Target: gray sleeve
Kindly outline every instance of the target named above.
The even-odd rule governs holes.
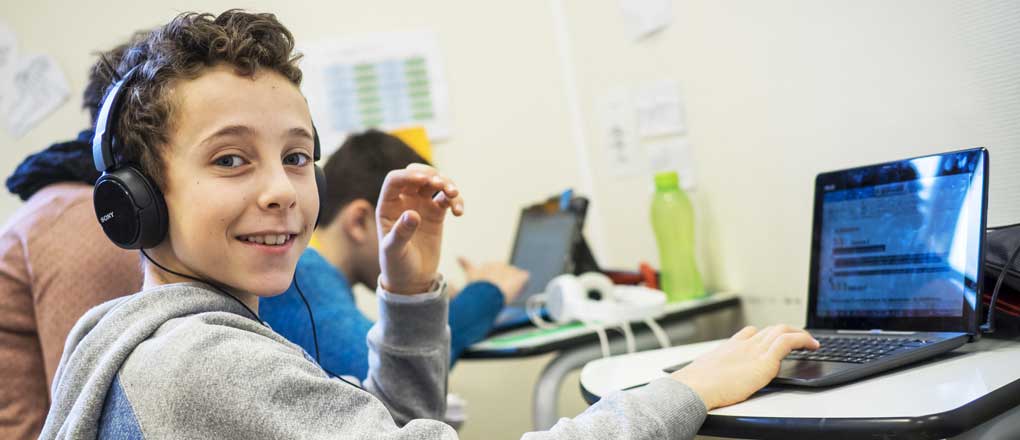
[[[428,419],[441,420],[446,410],[447,378],[450,354],[450,334],[448,326],[448,298],[443,292],[435,297],[421,301],[400,301],[392,295],[379,295],[379,319],[370,330],[367,337],[369,349],[369,367],[365,388],[381,400],[390,411],[396,423],[401,426],[413,419]],[[440,282],[437,288],[445,291],[445,283]]]
[[[661,439],[693,439],[705,419],[707,411],[703,402],[688,386],[669,378],[661,378],[641,388],[625,391],[618,391],[607,396],[573,419],[562,418],[550,431],[526,434],[522,439],[529,440],[558,439],[610,439],[614,440]]]

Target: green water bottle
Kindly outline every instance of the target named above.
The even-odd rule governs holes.
[[[651,205],[651,220],[658,247],[660,260],[660,287],[666,294],[670,303],[702,297],[705,293],[701,279],[696,266],[694,255],[694,220],[693,209],[689,199],[679,186],[677,172],[661,172],[654,176],[656,189]]]

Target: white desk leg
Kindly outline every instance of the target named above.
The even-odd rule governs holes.
[[[536,431],[547,430],[553,426],[559,418],[557,409],[560,386],[567,375],[573,371],[582,368],[586,363],[601,358],[602,354],[598,344],[594,343],[560,351],[544,368],[534,388],[533,403],[533,424]],[[664,327],[674,344],[688,343],[698,335],[697,327],[691,320],[666,326]],[[658,341],[651,332],[645,331],[635,336],[638,351],[659,348]],[[618,332],[610,331],[610,347],[613,354],[626,354],[626,344]]]

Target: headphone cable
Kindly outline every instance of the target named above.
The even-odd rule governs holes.
[[[174,271],[162,265],[149,256],[145,250],[141,248],[141,252],[145,257],[149,261],[164,271],[180,277],[206,284],[240,304],[256,321],[263,325],[265,325],[254,311],[236,297],[214,283],[197,277],[188,275]]]
[[[319,344],[317,337],[316,325],[313,313],[310,304],[306,298],[299,284],[295,270],[294,284],[298,293],[304,304],[310,321],[311,327],[316,361],[320,368],[329,374],[347,383],[360,389],[364,388],[345,379],[340,375],[329,370],[321,364]]]
[[[143,248],[141,252],[147,260],[166,272],[173,274],[177,276],[209,285],[219,292],[235,301],[251,314],[254,319],[262,325],[267,326],[258,316],[254,311],[233,295],[214,283],[197,277],[188,275],[174,271],[162,265],[149,256]],[[351,382],[345,379],[340,375],[332,372],[321,365],[319,349],[314,318],[310,306],[298,284],[295,271],[294,283],[300,296],[306,307],[311,324],[316,362],[321,369],[328,374],[333,376],[342,381],[359,389],[364,389],[359,385]]]

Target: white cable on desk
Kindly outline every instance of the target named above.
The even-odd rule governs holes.
[[[598,323],[586,322],[582,322],[586,327],[594,330],[598,335],[603,358],[611,357],[611,353],[608,340],[608,336],[604,327]]]
[[[636,345],[634,335],[631,327],[629,323],[625,321],[620,323],[625,339],[628,353],[636,353]]]
[[[550,329],[560,327],[555,323],[547,321],[541,316],[541,310],[547,300],[548,294],[543,293],[534,295],[527,299],[525,305],[526,314],[531,322],[536,326],[543,329]],[[601,321],[593,321],[581,320],[585,327],[595,331],[598,336],[603,357],[609,357],[611,353],[608,337],[607,329]],[[608,328],[616,331],[617,325],[625,339],[627,353],[635,353],[637,349],[635,336],[629,321],[623,320]],[[660,326],[651,317],[647,317],[642,320],[650,329],[661,347],[666,348],[671,345],[668,336]]]
[[[546,294],[535,294],[528,298],[525,303],[525,311],[530,321],[537,327],[544,329],[558,328],[557,324],[546,321],[541,317],[541,309],[544,305],[546,301]]]
[[[662,328],[658,325],[654,319],[650,318],[645,318],[644,322],[649,328],[653,333],[660,344],[661,348],[667,348],[671,346],[671,342],[668,336]]]

